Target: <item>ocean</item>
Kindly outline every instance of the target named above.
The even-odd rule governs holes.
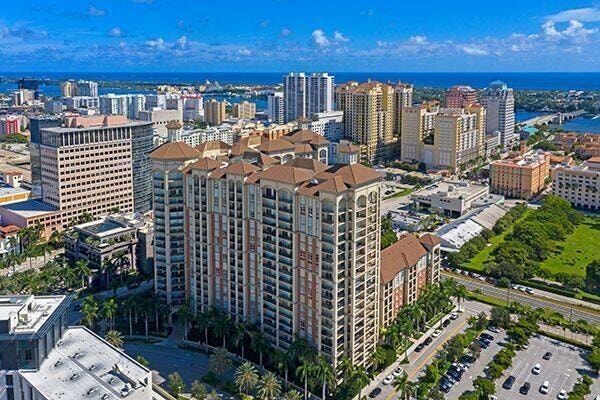
[[[419,87],[443,88],[458,84],[466,84],[478,88],[485,88],[491,81],[502,80],[515,89],[550,90],[600,90],[600,72],[581,73],[537,72],[527,73],[505,72],[457,73],[379,72],[332,72],[337,83],[351,80],[364,81],[369,79],[387,82],[403,81]],[[79,73],[67,72],[0,72],[0,77],[15,78],[24,76],[41,78],[60,79],[84,79],[110,81],[160,83],[202,83],[207,80],[221,83],[242,84],[242,83],[271,85],[282,82],[283,72],[272,72],[258,73],[254,72],[240,73],[200,72],[194,73],[190,72],[182,73],[171,72],[157,73],[153,72],[135,73],[97,73],[83,72]]]

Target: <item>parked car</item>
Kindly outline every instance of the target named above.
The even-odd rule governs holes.
[[[516,378],[515,377],[511,375],[505,380],[502,386],[504,389],[509,390],[511,389],[514,384]]]
[[[399,377],[403,375],[404,374],[404,370],[400,367],[398,367],[393,371],[393,375],[396,377]]]
[[[438,329],[433,332],[431,336],[435,338],[439,337],[443,331]]]
[[[533,295],[534,293],[533,289],[532,289],[528,287],[527,286],[526,291],[527,293]]]
[[[388,385],[393,382],[394,378],[394,375],[390,374],[384,378],[383,383],[384,385]]]
[[[526,382],[520,387],[519,392],[524,395],[528,394],[529,391],[531,386],[529,382]]]
[[[566,390],[563,389],[558,393],[557,398],[557,399],[561,400],[565,400],[568,399],[568,395]]]
[[[427,337],[423,343],[426,345],[427,345],[431,344],[433,340],[432,337]]]
[[[539,375],[541,372],[541,364],[537,363],[536,363],[532,369],[532,373],[535,375]]]
[[[524,286],[520,286],[519,285],[518,290],[522,292],[526,292],[526,288]]]
[[[549,388],[550,384],[547,380],[543,382],[543,383],[540,387],[539,391],[543,394],[547,394],[549,392]]]
[[[378,387],[374,389],[369,393],[369,398],[375,399],[373,398],[375,398],[381,393],[382,389]]]
[[[442,322],[442,326],[445,328],[449,326],[451,324],[451,320],[449,319],[447,319]]]
[[[546,360],[550,360],[553,354],[551,352],[547,352],[543,355],[543,359]]]
[[[418,344],[415,348],[415,352],[417,352],[417,353],[421,351],[422,351],[425,346],[423,343]]]
[[[456,312],[454,312],[450,314],[450,319],[452,320],[456,320],[458,317],[458,313]]]
[[[484,332],[483,334],[482,332],[480,336],[486,340],[491,341],[495,340],[494,339],[494,336],[491,335]]]

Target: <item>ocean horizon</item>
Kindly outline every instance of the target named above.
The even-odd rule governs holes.
[[[478,89],[486,87],[495,80],[501,80],[514,89],[529,90],[600,90],[600,72],[330,72],[335,78],[336,82],[378,80],[384,82],[395,82],[400,81],[413,84],[418,87],[444,88],[459,84],[466,84]],[[222,84],[242,84],[271,85],[281,83],[286,72],[0,72],[0,77],[13,78],[27,77],[58,80],[63,79],[83,79],[103,81],[137,82],[150,83],[197,84],[207,81],[217,81]]]

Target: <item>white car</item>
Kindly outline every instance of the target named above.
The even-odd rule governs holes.
[[[539,392],[543,394],[547,394],[549,391],[549,385],[550,385],[549,381],[544,381],[542,385],[540,387]]]
[[[394,375],[389,375],[384,378],[383,383],[384,385],[388,385],[393,382],[394,378]]]
[[[519,285],[518,290],[522,292],[526,292],[526,288],[522,286],[520,286]]]
[[[484,281],[487,279],[485,277],[480,275],[478,278],[480,281]]]
[[[454,312],[450,314],[450,319],[452,320],[456,320],[458,317],[458,313]]]
[[[399,377],[403,375],[404,374],[404,370],[400,367],[397,367],[393,372],[394,377]]]
[[[534,375],[539,375],[541,371],[541,364],[537,363],[533,366],[532,372]]]
[[[432,334],[431,336],[435,338],[439,337],[443,331],[441,330],[435,330]]]
[[[557,399],[562,400],[566,400],[568,397],[567,391],[563,389],[558,393],[557,398]]]

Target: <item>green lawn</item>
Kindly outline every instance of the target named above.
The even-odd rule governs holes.
[[[405,188],[394,194],[384,198],[384,200],[390,199],[392,198],[403,197],[411,194],[414,190],[413,188]]]
[[[467,266],[476,270],[483,271],[484,269],[484,265],[491,257],[491,253],[495,250],[498,245],[504,241],[505,236],[512,232],[514,224],[511,227],[499,235],[493,236],[490,240],[487,247],[485,248],[474,257],[471,260],[467,265]],[[527,216],[530,211],[529,208],[521,217],[517,222],[517,223]]]
[[[553,273],[564,272],[581,276],[585,276],[585,269],[588,264],[596,259],[600,259],[600,217],[587,217],[584,223],[577,228],[573,234],[569,235],[564,243],[559,244],[559,248],[562,251],[550,257],[540,264],[541,268],[547,269]]]

